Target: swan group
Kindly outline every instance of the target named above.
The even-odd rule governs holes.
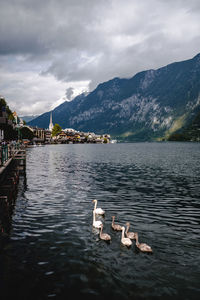
[[[145,243],[139,243],[138,238],[138,233],[136,232],[129,232],[130,224],[130,222],[126,222],[126,227],[115,223],[115,216],[112,216],[112,220],[111,227],[114,231],[121,231],[121,244],[125,246],[130,247],[132,244],[132,240],[135,240],[135,244],[138,249],[142,252],[147,252],[152,253],[153,251],[151,247]],[[103,230],[103,225],[102,221],[98,220],[96,220],[96,215],[104,216],[105,215],[105,211],[101,208],[97,208],[97,201],[95,198],[93,201],[94,205],[93,214],[93,227],[100,229],[99,234],[100,239],[106,241],[111,241],[111,237],[108,233],[104,233]]]

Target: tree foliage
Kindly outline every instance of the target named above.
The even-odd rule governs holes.
[[[13,114],[8,105],[7,104],[7,103],[4,98],[1,97],[0,100],[0,110],[1,112],[4,108],[6,112],[8,116],[9,121],[10,120],[13,120],[14,118]]]
[[[52,135],[53,137],[60,133],[62,129],[60,125],[59,124],[55,124],[52,131]]]

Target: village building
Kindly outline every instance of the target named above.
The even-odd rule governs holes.
[[[13,123],[14,122],[16,127],[23,127],[24,125],[23,119],[19,117],[18,116],[16,112],[14,110],[13,115],[14,119]]]
[[[45,141],[46,143],[50,143],[51,141],[51,131],[49,130],[45,130]]]
[[[34,136],[33,140],[38,143],[43,143],[45,140],[45,130],[42,128],[35,127],[33,128],[32,128]]]

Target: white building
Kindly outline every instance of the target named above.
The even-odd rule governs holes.
[[[50,117],[49,130],[52,131],[54,126],[53,127],[52,117],[52,113],[51,111]]]

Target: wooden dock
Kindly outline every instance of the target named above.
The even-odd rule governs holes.
[[[20,172],[24,172],[26,168],[26,150],[24,149],[20,149],[16,151],[13,156],[13,160],[17,162],[17,165]]]
[[[24,171],[26,167],[26,149],[21,145],[17,145],[13,146],[11,145],[7,145],[5,146],[0,146],[0,183],[3,181],[6,174],[9,169],[10,165],[14,162],[16,162],[16,164],[17,168],[21,171]]]
[[[8,220],[12,212],[17,194],[17,190],[19,179],[20,173],[25,175],[26,165],[26,151],[24,147],[9,147],[5,153],[5,148],[3,149],[4,153],[1,152],[2,149],[0,147],[0,162],[1,160],[0,167],[0,232],[7,232],[6,227],[7,221],[5,222],[2,220]],[[5,157],[7,159],[1,159]]]

